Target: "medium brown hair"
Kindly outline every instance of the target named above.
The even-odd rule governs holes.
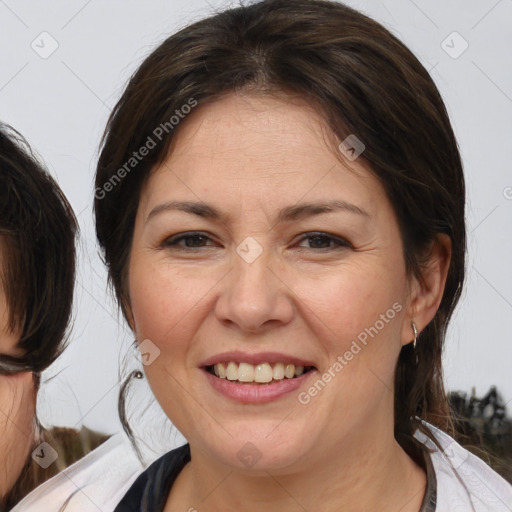
[[[176,129],[168,121],[192,99],[201,105],[235,92],[262,94],[294,93],[314,106],[340,141],[354,133],[365,145],[364,157],[370,170],[381,182],[394,209],[400,227],[407,273],[420,278],[425,255],[438,234],[447,234],[452,241],[452,255],[443,297],[436,315],[420,334],[415,354],[411,345],[403,346],[397,365],[395,388],[395,432],[397,436],[412,434],[422,419],[450,431],[449,412],[442,377],[441,356],[448,323],[461,294],[465,271],[466,232],[465,227],[465,186],[460,154],[444,103],[430,75],[408,48],[380,24],[341,3],[325,0],[266,0],[218,13],[184,28],[164,41],[147,57],[131,79],[108,121],[97,168],[95,210],[97,235],[117,298],[126,317],[128,310],[127,275],[135,218],[141,193],[152,169],[166,158]],[[146,156],[128,167],[127,163],[140,148],[148,145],[149,138],[157,144]]]

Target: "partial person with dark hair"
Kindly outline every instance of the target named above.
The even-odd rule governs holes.
[[[188,442],[155,461],[135,482],[115,510],[121,512],[198,510],[293,511],[372,510],[384,512],[510,511],[512,490],[508,483],[455,441],[442,375],[442,351],[449,322],[460,297],[464,281],[466,248],[465,187],[461,158],[443,100],[431,77],[415,56],[383,26],[341,3],[324,0],[267,0],[221,12],[184,28],[157,47],[135,72],[108,121],[96,174],[95,210],[97,235],[118,301],[140,347],[146,376],[159,405]]]
[[[8,509],[44,478],[41,467],[33,464],[29,453],[40,443],[41,433],[35,417],[36,396],[40,381],[40,373],[50,366],[62,352],[71,314],[75,273],[75,237],[77,228],[76,219],[68,202],[55,182],[43,168],[19,133],[2,124],[0,130],[0,384],[0,471],[4,474],[0,480],[0,502]]]
[[[81,431],[59,427],[47,429],[40,424],[36,415],[36,397],[40,386],[41,374],[57,359],[64,349],[69,332],[75,280],[75,244],[78,227],[72,208],[56,183],[19,133],[2,123],[0,129],[0,510],[10,510],[37,486],[47,481],[53,486],[51,478],[103,442],[108,437],[85,429]],[[50,510],[38,505],[37,511],[55,510],[55,500]],[[15,510],[29,510],[20,504]]]

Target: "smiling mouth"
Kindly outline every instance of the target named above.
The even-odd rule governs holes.
[[[238,383],[253,384],[271,384],[283,381],[297,378],[315,369],[313,366],[297,366],[293,364],[277,363],[272,364],[268,363],[263,363],[256,365],[249,364],[249,363],[229,361],[229,362],[206,366],[205,369],[211,374],[219,378]]]

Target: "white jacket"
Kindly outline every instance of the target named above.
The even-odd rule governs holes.
[[[138,458],[128,438],[122,431],[111,437],[97,448],[52,478],[43,483],[28,495],[13,508],[11,512],[59,512],[66,502],[65,512],[112,512],[118,503],[136,478],[145,468]]]
[[[66,502],[65,512],[112,512],[137,477],[145,468],[136,455],[126,435],[118,433],[80,460],[40,486],[21,501],[11,512],[59,512]],[[443,448],[445,453],[440,451],[434,443],[418,430],[414,436],[431,450],[431,458],[437,481],[437,501],[436,512],[512,512],[512,485],[507,482],[480,459],[462,447],[449,436],[431,425],[427,424]]]
[[[480,459],[461,446],[448,435],[440,430],[428,424],[429,429],[433,432],[443,449],[443,453],[427,436],[417,430],[414,436],[431,450],[431,457],[437,481],[437,501],[436,512],[512,512],[512,485],[510,484]]]

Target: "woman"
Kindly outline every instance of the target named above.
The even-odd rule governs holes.
[[[450,417],[442,379],[441,356],[447,326],[462,291],[466,240],[464,216],[465,189],[460,156],[444,104],[430,76],[408,49],[379,24],[340,3],[318,0],[266,0],[201,20],[167,39],[145,60],[131,80],[108,121],[96,177],[96,230],[117,298],[138,343],[146,376],[160,406],[189,443],[157,460],[136,480],[115,511],[258,510],[506,511],[512,502],[512,489],[502,478],[450,438]]]
[[[0,456],[1,460],[0,505],[8,509],[39,483],[56,472],[57,464],[53,464],[54,452],[43,447],[37,465],[30,455],[46,439],[35,419],[36,396],[40,381],[40,374],[61,354],[70,319],[75,275],[75,238],[77,226],[72,209],[55,182],[43,168],[19,133],[5,125],[0,125],[0,380]]]
[[[106,436],[83,429],[79,432],[64,428],[44,429],[36,418],[36,397],[40,384],[40,373],[50,366],[63,351],[71,315],[75,273],[75,242],[77,223],[71,207],[58,186],[32,152],[20,134],[3,123],[0,127],[0,510],[10,510],[19,502],[15,510],[55,511],[59,499],[61,503],[80,488],[86,488],[92,498],[99,493],[99,482],[95,482],[94,489],[87,477],[99,453],[104,455],[103,463],[117,453],[117,459],[122,462],[124,473],[118,467],[118,472],[125,480],[136,475],[128,472],[140,470],[140,464],[131,464],[132,458],[116,437],[110,440],[80,466],[80,471],[74,466],[62,474],[56,475],[105,440]],[[42,482],[47,495],[43,502],[39,491],[26,495]],[[109,479],[122,491],[123,480]],[[110,468],[117,468],[116,461],[110,460]],[[29,504],[37,499],[37,503],[32,509]]]

